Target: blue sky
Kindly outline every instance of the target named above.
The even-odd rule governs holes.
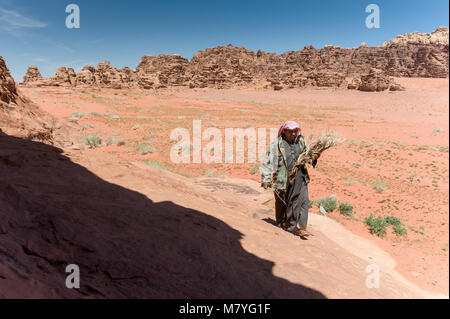
[[[442,25],[448,26],[449,1],[445,0],[424,1],[420,0],[344,0],[340,1],[272,0],[243,0],[173,1],[95,0],[0,0],[0,56],[4,57],[16,81],[21,81],[29,65],[37,65],[43,76],[53,76],[57,67],[64,66],[73,67],[77,72],[86,64],[96,65],[103,60],[110,60],[113,66],[135,68],[140,58],[147,54],[180,54],[189,59],[198,51],[210,47],[231,44],[257,50],[280,53],[310,45],[320,48],[327,44],[339,45],[343,47],[355,47],[364,41],[370,46],[380,45],[400,34],[417,31],[430,32]],[[381,11],[381,29],[367,29],[364,22],[369,14],[365,12],[366,5],[376,3]],[[64,8],[72,2],[80,7],[81,29],[67,29],[65,23],[67,15]]]

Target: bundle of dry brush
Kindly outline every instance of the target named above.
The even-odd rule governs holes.
[[[346,140],[337,134],[333,132],[322,132],[319,136],[317,140],[311,144],[307,151],[301,154],[298,159],[294,167],[289,174],[289,181],[291,186],[295,180],[296,175],[299,168],[304,165],[308,164],[312,165],[313,161],[319,158],[323,151],[340,144]]]

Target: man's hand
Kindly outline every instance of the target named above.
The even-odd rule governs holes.
[[[262,187],[266,190],[271,187],[271,183],[267,182],[265,182],[261,184],[261,188]]]
[[[318,154],[314,156],[312,162],[312,167],[315,168],[317,164],[317,162],[320,156],[320,154]]]

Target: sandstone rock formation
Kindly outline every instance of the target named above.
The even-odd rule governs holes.
[[[76,81],[76,75],[73,69],[71,68],[62,67],[57,69],[56,74],[51,79],[55,84],[55,86],[71,86],[75,85]]]
[[[374,92],[379,92],[387,90],[394,91],[401,91],[405,89],[402,86],[394,81],[392,77],[388,76],[384,71],[372,68],[369,73],[360,77],[360,79],[354,78],[350,84],[348,84],[348,89],[357,89],[361,91]]]
[[[171,86],[187,86],[189,78],[188,74],[186,73],[189,62],[187,59],[178,55],[168,55],[162,54],[157,56],[147,55],[141,58],[136,69],[139,85],[144,88],[163,88]]]
[[[369,74],[361,76],[361,83],[359,86],[358,90],[363,91],[378,92],[383,91],[389,89],[390,83],[391,82],[389,77],[385,75],[383,71],[375,69],[371,69],[369,73]]]
[[[120,89],[123,87],[122,82],[121,73],[118,69],[111,66],[109,61],[105,61],[98,64],[97,68],[94,73],[95,81],[96,85],[100,87],[111,88],[116,89]]]
[[[191,76],[190,88],[201,87],[207,87],[222,88],[239,86],[251,83],[254,77],[258,75],[258,59],[252,50],[247,50],[242,47],[235,47],[230,45],[226,46],[220,46],[216,48],[210,48],[199,52],[194,55],[189,66],[189,72]]]
[[[39,81],[43,79],[43,78],[37,66],[34,65],[29,67],[25,76],[24,75],[23,83],[27,83],[26,84],[33,82]]]
[[[444,45],[449,45],[449,28],[445,26],[441,26],[431,33],[422,33],[417,31],[412,33],[408,33],[404,35],[400,35],[390,41],[382,43],[382,47],[387,47],[393,45],[421,44]]]
[[[66,133],[67,128],[57,120],[47,113],[43,111],[36,105],[27,98],[16,88],[16,84],[11,75],[2,57],[0,57],[0,134],[5,133],[12,136],[51,143],[57,142],[64,143],[68,142],[64,136]]]
[[[273,89],[278,90],[285,88],[298,88],[310,86],[323,87],[347,87],[346,77],[358,78],[362,74],[368,74],[373,68],[385,71],[386,75],[397,77],[418,77],[449,78],[449,62],[448,27],[441,27],[430,34],[415,33],[404,35],[386,43],[381,47],[369,47],[364,42],[357,48],[352,49],[329,45],[320,50],[308,45],[303,50],[286,52],[280,55],[265,52],[260,50],[256,53],[247,49],[230,45],[207,49],[196,53],[190,61],[179,55],[168,55],[162,54],[157,56],[147,55],[141,58],[136,70],[115,68],[107,61],[98,64],[97,68],[86,66],[76,76],[72,69],[60,68],[52,78],[40,80],[33,80],[37,77],[35,68],[30,68],[25,84],[30,84],[45,86],[81,86],[118,89],[127,88],[155,89],[181,86],[193,88],[216,88],[245,87],[268,82]],[[359,83],[350,83],[349,88],[359,87]]]
[[[94,86],[96,83],[95,72],[95,68],[92,66],[88,65],[83,67],[82,71],[79,72],[76,77],[76,85],[79,86]]]
[[[16,88],[15,82],[10,73],[3,58],[0,56],[0,99],[1,105],[13,103],[16,103],[19,98],[19,95]]]

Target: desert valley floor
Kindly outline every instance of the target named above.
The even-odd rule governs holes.
[[[252,189],[240,193],[249,221],[258,223],[273,217],[273,195],[259,187],[259,171],[256,163],[232,164],[175,164],[170,159],[170,151],[176,141],[171,141],[170,132],[179,126],[192,132],[193,120],[201,120],[203,129],[214,126],[222,131],[226,128],[278,128],[284,121],[292,119],[301,123],[303,135],[309,140],[322,131],[334,130],[346,139],[343,144],[324,153],[316,169],[310,168],[310,200],[333,195],[338,196],[339,202],[354,206],[352,217],[343,216],[336,210],[324,218],[316,205],[312,205],[310,223],[311,231],[324,233],[328,240],[340,241],[340,246],[344,251],[369,258],[379,250],[392,269],[423,293],[448,296],[449,242],[449,79],[433,79],[397,78],[396,81],[405,87],[406,91],[374,93],[334,89],[292,89],[277,92],[259,88],[245,89],[170,89],[154,91],[132,90],[44,88],[22,87],[21,91],[40,107],[54,116],[66,120],[73,129],[75,144],[64,151],[75,162],[82,161],[90,171],[125,187],[136,190],[145,188],[145,184],[136,185],[136,180],[120,174],[104,165],[107,161],[156,171],[201,187],[210,192],[207,198],[223,198],[234,189]],[[407,235],[396,235],[390,228],[384,239],[371,234],[363,220],[371,214],[378,216],[394,216],[400,218],[407,228]],[[94,133],[102,139],[101,148],[87,149],[83,138]],[[174,186],[172,197],[166,193],[164,198],[184,202],[188,196]],[[295,251],[308,264],[308,254],[316,255],[309,247],[306,252],[302,250],[302,242],[299,238]],[[275,229],[282,236],[291,236]],[[315,265],[327,265],[324,260]],[[342,228],[345,236],[338,235]],[[208,215],[208,207],[202,211]]]

